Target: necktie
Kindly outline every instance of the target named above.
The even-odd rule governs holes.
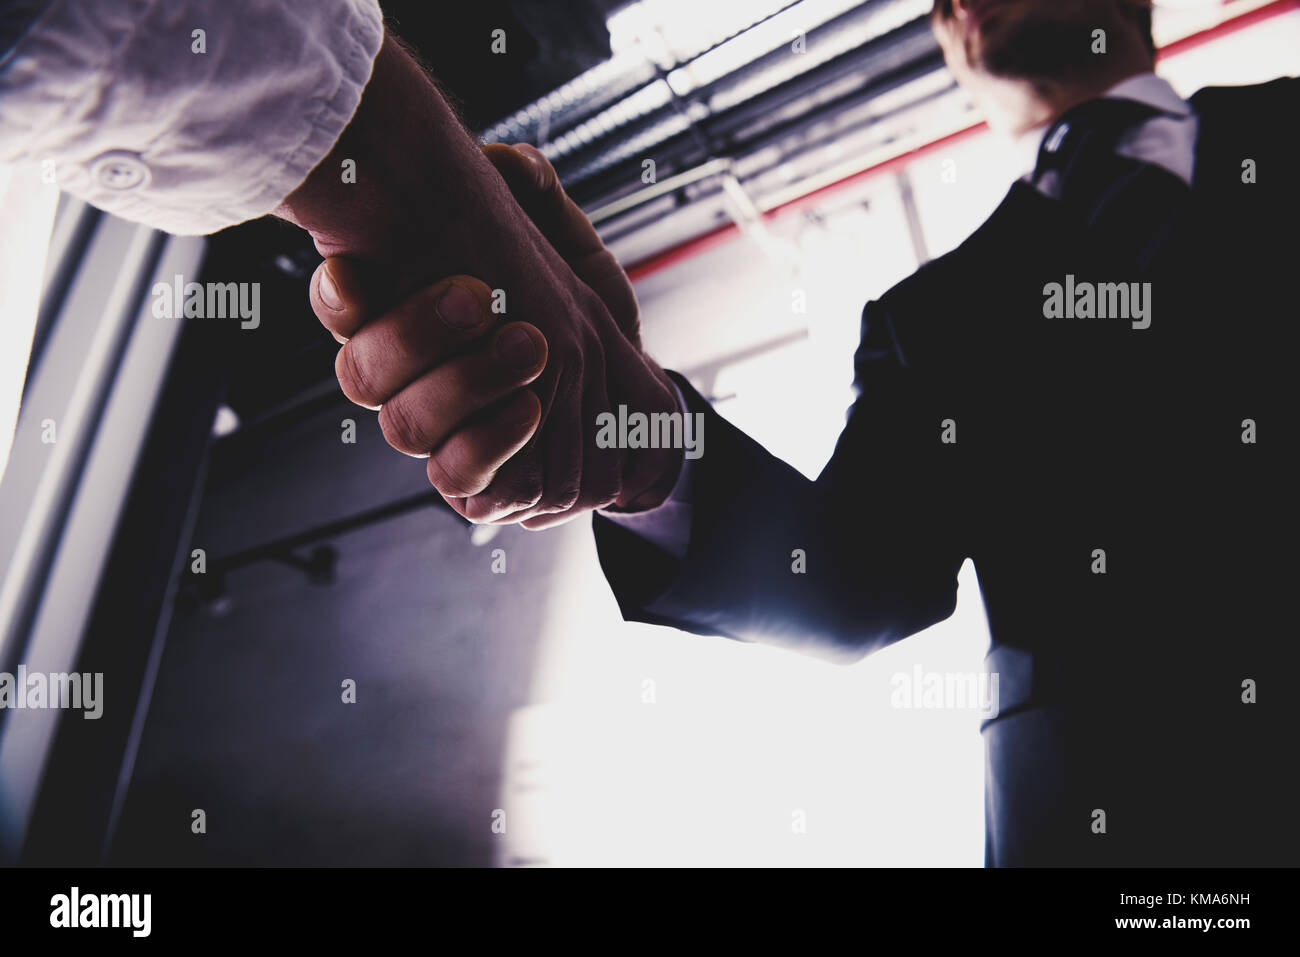
[[[1118,141],[1125,132],[1161,114],[1160,109],[1136,101],[1117,98],[1105,98],[1085,102],[1071,109],[1053,124],[1043,139],[1033,179],[1034,186],[1059,201],[1111,258],[1145,272],[1173,233],[1190,196],[1190,189],[1179,177],[1161,167],[1115,153]]]

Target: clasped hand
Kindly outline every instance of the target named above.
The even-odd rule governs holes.
[[[453,275],[427,285],[396,303],[386,303],[370,275],[345,257],[326,258],[311,280],[310,297],[316,316],[341,345],[335,368],[342,391],[354,403],[377,410],[381,429],[390,446],[411,456],[426,457],[428,480],[456,512],[477,523],[518,523],[529,529],[547,528],[599,508],[639,510],[660,504],[676,481],[682,450],[600,448],[596,441],[598,416],[622,406],[646,413],[679,411],[672,380],[640,349],[638,304],[627,276],[577,205],[565,194],[550,162],[534,147],[490,144],[483,151],[542,238],[525,238],[522,268],[533,270],[528,290],[494,290],[476,276]],[[533,249],[528,244],[549,243],[552,249]]]

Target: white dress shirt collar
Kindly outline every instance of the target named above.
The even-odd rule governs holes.
[[[1195,115],[1190,104],[1180,96],[1168,82],[1151,72],[1128,78],[1105,92],[1104,97],[1122,98],[1147,103],[1168,115],[1150,122],[1165,120],[1171,124],[1194,124]],[[1180,141],[1173,148],[1178,155],[1176,159],[1170,155],[1169,144],[1165,144],[1155,155],[1144,155],[1145,151],[1136,151],[1139,156],[1171,169],[1190,183],[1195,125],[1189,131],[1192,137],[1176,137]],[[1052,123],[1044,123],[1014,138],[1013,148],[1018,159],[1018,168],[1022,170],[1025,178],[1031,176],[1036,164],[1041,142]],[[1120,153],[1134,152],[1121,145]]]

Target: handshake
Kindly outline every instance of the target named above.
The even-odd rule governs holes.
[[[335,370],[343,393],[354,403],[377,411],[382,433],[394,450],[426,459],[428,480],[456,512],[476,523],[517,523],[534,530],[558,524],[595,509],[643,510],[661,504],[675,485],[683,458],[683,448],[621,448],[600,439],[600,425],[616,410],[638,412],[653,422],[662,414],[681,412],[672,380],[640,349],[638,306],[628,278],[577,205],[566,195],[550,162],[534,147],[490,144],[481,151],[512,196],[488,195],[485,207],[498,212],[496,224],[509,238],[456,259],[476,275],[453,274],[402,293],[419,269],[394,282],[348,255],[328,255],[311,279],[310,298],[315,315],[340,344]],[[515,219],[499,211],[515,204]]]

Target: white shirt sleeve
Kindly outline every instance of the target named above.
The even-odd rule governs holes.
[[[112,214],[180,235],[206,234],[268,213],[283,201],[328,153],[355,113],[384,35],[378,0],[54,0],[0,64],[0,162],[35,164],[45,180]]]

